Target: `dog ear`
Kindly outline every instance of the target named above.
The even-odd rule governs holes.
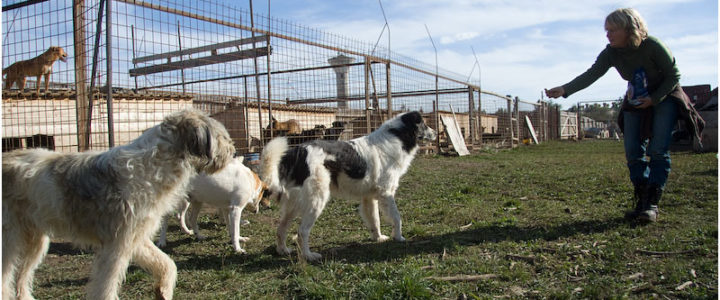
[[[212,136],[210,130],[207,126],[203,126],[197,129],[197,143],[196,147],[192,153],[201,157],[210,158],[212,154]]]
[[[207,158],[211,158],[212,136],[207,125],[194,122],[187,121],[179,126],[179,135],[185,146],[185,150],[192,155]]]
[[[403,123],[408,124],[418,124],[423,122],[423,121],[422,117],[418,111],[414,111],[406,113],[402,117],[402,119]]]

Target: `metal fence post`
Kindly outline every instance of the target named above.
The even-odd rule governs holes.
[[[510,135],[510,148],[513,148],[515,137],[514,138],[513,121],[512,100],[512,98],[507,98],[507,105],[508,123],[508,127]]]
[[[365,114],[367,130],[367,134],[370,134],[372,132],[371,127],[371,119],[370,121],[371,116],[369,108],[370,108],[370,71],[371,73],[370,66],[370,60],[365,56],[364,67],[364,83],[365,105]]]
[[[112,20],[111,16],[112,10],[112,0],[107,0],[106,7],[106,43],[107,75],[107,102],[108,124],[108,140],[110,148],[114,147],[114,133],[113,102],[112,93],[113,95],[112,80]]]
[[[516,124],[518,146],[522,141],[522,132],[520,131],[521,127],[521,121],[519,107],[519,97],[516,96],[514,100],[514,107],[516,118],[515,116]]]
[[[391,74],[391,66],[390,62],[386,62],[386,95],[387,115],[386,120],[390,120],[393,116],[392,101],[392,95]]]
[[[476,138],[476,129],[475,131],[476,126],[474,108],[474,90],[472,87],[468,87],[468,120],[470,139],[471,145],[475,146]]]

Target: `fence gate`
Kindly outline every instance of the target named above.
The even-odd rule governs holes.
[[[564,111],[560,111],[560,139],[564,139],[577,138],[579,137],[577,130],[578,126],[577,125],[577,113]]]

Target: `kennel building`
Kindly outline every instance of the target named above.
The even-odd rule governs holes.
[[[3,21],[2,62],[4,68],[15,62],[37,56],[51,46],[62,46],[68,54],[67,62],[54,62],[49,93],[36,93],[34,88],[38,83],[30,76],[24,91],[15,86],[2,92],[3,152],[20,148],[43,147],[65,152],[106,149],[129,142],[173,112],[190,107],[201,109],[224,124],[231,135],[239,154],[258,152],[270,138],[286,134],[294,144],[313,139],[349,139],[368,134],[386,120],[402,112],[416,110],[421,112],[429,125],[440,133],[437,140],[424,148],[432,152],[452,152],[455,146],[448,138],[446,121],[455,123],[454,128],[467,148],[488,147],[511,147],[530,137],[529,122],[540,141],[558,137],[557,122],[550,121],[558,112],[542,102],[531,103],[499,93],[481,89],[479,81],[394,52],[380,43],[375,44],[311,28],[285,20],[253,13],[252,2],[233,5],[213,0],[32,0],[28,1],[3,1]],[[300,129],[289,131],[276,128],[286,122],[298,124]]]

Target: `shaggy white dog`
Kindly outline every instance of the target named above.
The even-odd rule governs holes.
[[[240,246],[240,242],[246,242],[249,238],[240,236],[239,231],[241,220],[241,214],[244,208],[249,204],[253,205],[257,209],[264,190],[264,185],[257,175],[242,163],[244,157],[237,157],[222,170],[212,175],[198,174],[191,180],[188,198],[181,210],[179,217],[182,229],[190,234],[194,233],[197,239],[201,240],[206,238],[200,234],[197,222],[198,215],[204,203],[219,208],[225,219],[232,244],[236,252],[245,253],[244,249]],[[167,221],[163,223],[157,245],[163,248],[166,244]],[[188,221],[194,230],[190,232],[185,224],[185,217],[188,207],[192,208]]]
[[[60,153],[40,149],[20,150],[3,154],[2,167],[2,267],[3,299],[31,299],[33,274],[47,252],[50,238],[58,238],[94,248],[95,256],[87,289],[87,299],[116,299],[128,265],[131,260],[153,274],[155,296],[159,299],[172,299],[177,274],[174,262],[151,242],[151,237],[158,229],[162,217],[172,209],[185,193],[190,178],[197,172],[215,173],[229,163],[235,150],[224,125],[193,109],[171,114],[160,124],[148,130],[130,144],[113,148],[106,152]]]
[[[418,140],[435,140],[435,132],[425,124],[419,112],[409,112],[398,116],[386,122],[370,135],[354,139],[348,142],[316,140],[290,149],[286,138],[276,138],[268,143],[262,153],[261,177],[273,194],[281,198],[281,218],[279,222],[277,234],[277,252],[282,255],[287,255],[291,251],[286,245],[286,235],[290,223],[297,215],[301,218],[298,237],[302,254],[306,260],[313,261],[321,258],[320,254],[310,251],[309,244],[309,232],[332,195],[340,198],[361,200],[360,213],[374,240],[385,241],[389,237],[381,234],[378,205],[382,208],[385,216],[389,216],[393,226],[392,236],[397,241],[403,241],[401,217],[395,201],[395,194],[401,177],[406,172],[418,149]]]

